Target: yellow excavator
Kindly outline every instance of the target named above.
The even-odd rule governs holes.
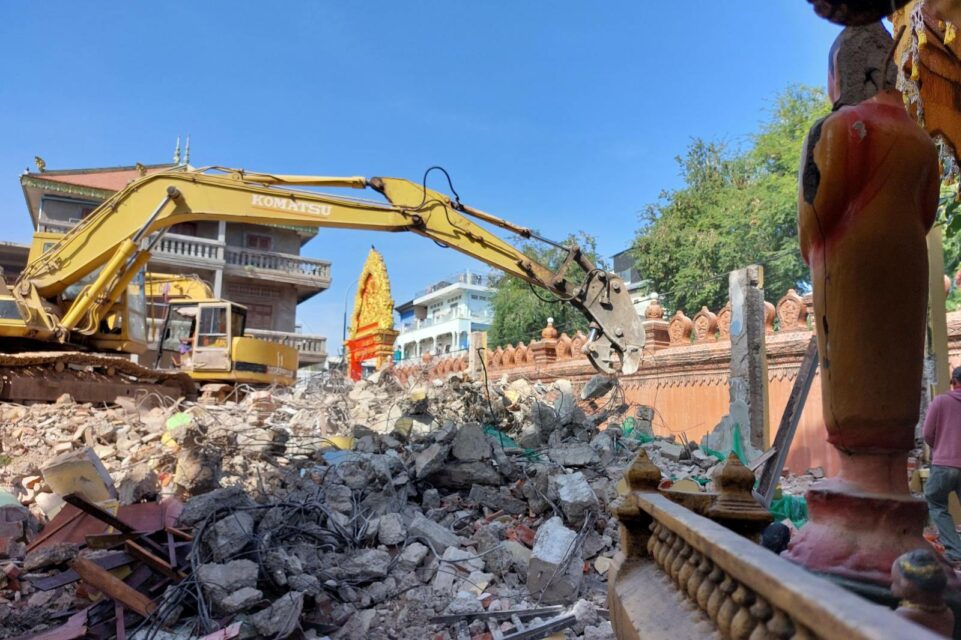
[[[32,259],[12,287],[0,286],[0,400],[51,400],[68,391],[77,400],[111,402],[115,396],[157,391],[171,395],[191,395],[194,381],[182,371],[157,370],[108,353],[143,354],[147,349],[143,270],[165,231],[175,224],[204,220],[258,224],[412,232],[462,252],[550,292],[581,311],[590,321],[585,354],[600,372],[630,374],[639,368],[644,340],[643,324],[634,310],[624,282],[614,274],[597,268],[576,245],[565,246],[466,204],[425,186],[404,179],[279,175],[216,167],[198,168],[178,167],[139,178],[107,200],[68,233],[54,240]],[[240,325],[219,312],[200,313],[197,317],[191,359],[211,372],[235,370],[249,362]],[[554,270],[538,263],[475,221],[556,246],[566,252],[563,262]],[[305,187],[369,189],[383,196],[383,202],[323,193]],[[580,285],[567,275],[574,265],[585,273]]]
[[[158,344],[152,363],[153,369],[182,372],[201,385],[205,395],[222,395],[238,384],[261,386],[294,384],[299,364],[298,351],[293,347],[246,335],[247,307],[216,297],[212,288],[196,274],[176,274],[145,272],[143,281],[147,326],[157,332],[148,342]],[[57,244],[64,234],[53,232],[36,232],[28,259],[28,265]],[[101,322],[101,333],[116,334],[123,321],[123,309],[115,307]],[[201,334],[201,328],[222,321],[230,330],[230,347],[227,338]],[[162,311],[159,316],[149,317],[158,307]],[[42,384],[52,387],[50,379]],[[102,393],[111,394],[109,387]]]
[[[210,393],[225,391],[217,388],[218,384],[278,385],[289,386],[295,382],[299,362],[298,351],[293,347],[246,335],[247,308],[242,305],[216,297],[212,288],[197,275],[168,274],[147,272],[145,278],[145,296],[148,301],[162,301],[163,318],[150,318],[158,323],[157,340],[158,346],[153,367],[173,366],[205,386]],[[230,331],[214,335],[204,332],[212,326],[222,326]]]

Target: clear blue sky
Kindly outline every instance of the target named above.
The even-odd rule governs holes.
[[[420,177],[428,166],[440,163],[450,171],[463,201],[557,238],[581,229],[595,235],[607,256],[628,246],[638,225],[638,212],[662,191],[680,184],[675,159],[694,136],[742,143],[770,107],[773,95],[791,83],[823,84],[827,48],[839,29],[816,17],[805,0],[622,2],[283,2],[85,3],[73,2],[0,2],[0,239],[27,242],[32,231],[17,176],[40,154],[50,169],[170,162],[176,136],[191,133],[193,166],[222,165],[282,173]],[[300,307],[299,320],[305,331],[330,336],[329,351],[337,352],[344,303],[372,243],[385,254],[397,302],[438,278],[478,263],[412,235],[334,230],[320,232],[303,253],[333,261],[333,287]]]

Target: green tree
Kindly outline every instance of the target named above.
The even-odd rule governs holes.
[[[936,220],[936,224],[942,224],[945,274],[952,278],[952,287],[946,299],[946,306],[948,311],[954,311],[961,307],[961,290],[954,282],[954,278],[961,267],[961,201],[959,201],[959,185],[957,179],[949,178],[942,182],[940,190],[939,206]]]
[[[492,304],[494,318],[488,337],[490,347],[505,346],[538,338],[549,317],[554,318],[554,325],[559,332],[567,332],[569,336],[579,329],[586,332],[588,322],[581,313],[572,306],[543,289],[534,288],[525,281],[502,273],[494,282],[496,289]],[[555,269],[562,261],[567,252],[538,242],[528,241],[519,246],[525,254],[542,265]],[[570,235],[565,243],[576,242],[599,268],[608,269],[607,263],[597,255],[595,238],[581,231],[578,235]],[[579,284],[583,282],[585,275],[575,264],[567,270],[571,281]]]
[[[747,150],[732,150],[722,143],[693,139],[684,158],[678,157],[684,187],[662,193],[657,203],[647,206],[634,245],[635,263],[652,290],[661,294],[666,306],[693,313],[705,305],[716,311],[728,300],[727,272],[755,263],[765,266],[765,292],[774,299],[791,287],[800,287],[808,278],[808,271],[800,257],[797,238],[796,209],[798,167],[804,138],[812,125],[831,110],[829,102],[822,90],[793,85],[777,96],[770,117],[760,125]]]

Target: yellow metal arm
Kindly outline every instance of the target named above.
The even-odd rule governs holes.
[[[624,372],[637,368],[644,334],[623,282],[611,274],[595,269],[577,247],[569,247],[566,261],[556,272],[527,258],[521,251],[472,221],[471,217],[527,237],[536,237],[530,230],[454,201],[444,194],[406,180],[394,178],[330,177],[277,175],[216,168],[189,170],[179,168],[142,177],[106,201],[24,271],[15,287],[15,295],[26,305],[31,298],[54,299],[78,281],[104,266],[94,283],[88,285],[59,322],[57,334],[64,341],[71,331],[91,334],[132,276],[132,268],[141,266],[165,230],[178,223],[211,220],[254,224],[412,232],[434,240],[552,292],[579,308],[592,321],[593,339],[588,346],[588,356],[602,369],[613,370],[621,359]],[[386,203],[297,189],[290,186],[369,188],[381,193]],[[584,286],[573,286],[564,276],[573,263],[589,274]]]

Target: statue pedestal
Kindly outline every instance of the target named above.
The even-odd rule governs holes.
[[[806,495],[810,520],[795,536],[784,556],[814,571],[828,573],[851,579],[886,585],[891,581],[891,565],[899,555],[915,549],[928,547],[922,535],[928,508],[924,500],[915,498],[908,492],[906,472],[906,453],[872,455],[866,454],[842,455],[842,470],[838,477],[824,479],[811,486]]]
[[[393,360],[393,345],[400,332],[390,329],[375,329],[367,333],[360,331],[358,337],[345,342],[349,366],[350,377],[355,381],[360,380],[362,373],[361,363],[372,358],[377,358],[377,369],[382,368]]]

